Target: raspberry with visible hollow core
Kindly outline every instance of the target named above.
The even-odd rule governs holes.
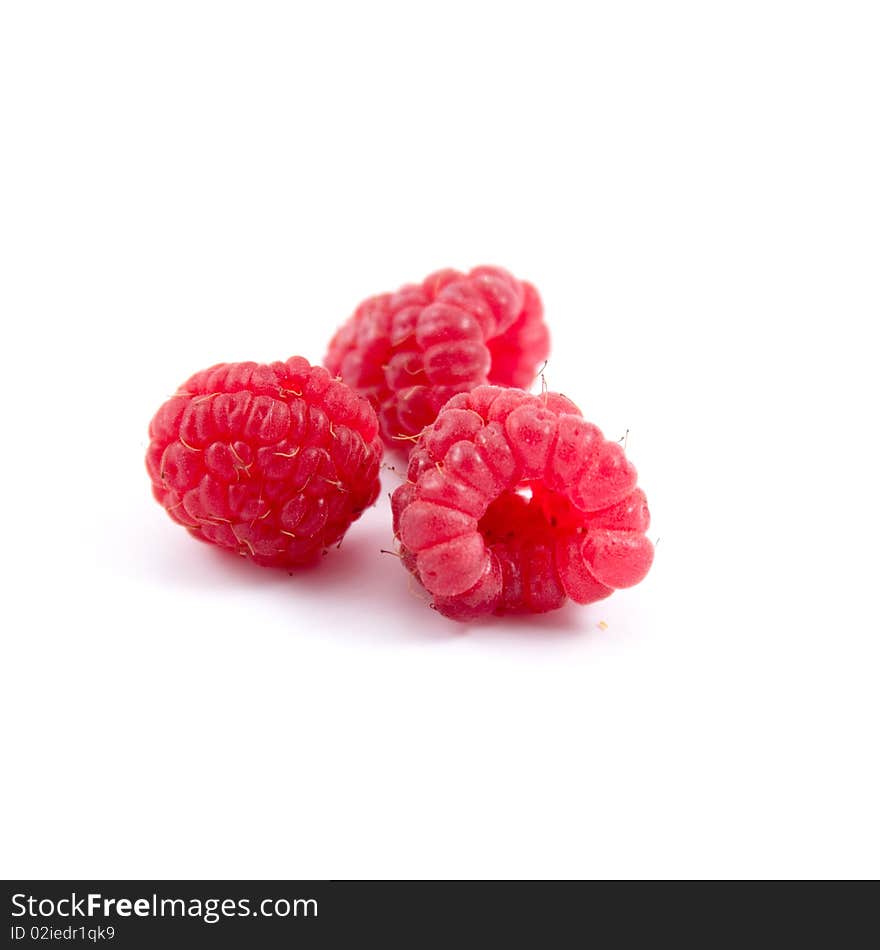
[[[380,487],[379,470],[383,451],[376,416],[368,401],[331,376],[324,367],[313,367],[300,356],[266,365],[249,362],[220,364],[195,374],[157,412],[149,426],[150,443],[146,458],[154,495],[173,520],[186,527],[193,536],[245,556],[260,565],[289,568],[315,562],[377,498]]]
[[[549,352],[549,336],[539,295],[531,284],[517,280],[502,268],[482,266],[466,274],[450,269],[435,272],[421,283],[404,286],[396,292],[366,299],[332,339],[324,362],[331,372],[369,398],[378,414],[382,436],[389,445],[402,446],[435,420],[438,411],[451,396],[487,383],[528,388]]]
[[[608,441],[566,397],[553,392],[531,395],[521,390],[484,386],[451,399],[421,436],[410,457],[407,483],[397,488],[392,499],[395,532],[404,565],[433,596],[433,606],[446,617],[467,621],[491,613],[544,612],[561,607],[568,597],[584,605],[642,581],[653,560],[653,545],[644,534],[650,523],[645,495],[636,485],[636,473],[619,443]]]

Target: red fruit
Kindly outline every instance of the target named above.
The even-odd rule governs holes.
[[[320,367],[313,367],[300,356],[283,363],[261,364],[250,362],[220,364],[194,375],[158,410],[149,427],[150,441],[146,461],[155,496],[171,517],[198,538],[251,558],[256,564],[289,568],[316,561],[323,551],[340,540],[351,523],[377,499],[382,448],[376,416],[369,403]]]
[[[549,352],[549,337],[539,296],[532,285],[519,281],[499,267],[477,267],[466,274],[447,269],[428,276],[421,284],[406,285],[396,292],[366,299],[332,339],[324,362],[331,372],[369,398],[378,414],[382,436],[389,445],[400,446],[434,421],[440,408],[454,395],[488,382],[506,386],[528,387]]]
[[[606,440],[598,428],[584,420],[576,406],[558,393],[530,395],[522,390],[483,386],[453,398],[424,432],[411,455],[407,483],[397,489],[392,499],[395,534],[400,543],[403,563],[433,596],[435,608],[452,619],[467,620],[494,613],[550,611],[561,606],[569,598],[583,605],[608,596],[614,589],[632,586],[645,577],[653,559],[653,546],[645,536],[650,518],[644,493],[636,485],[636,472],[618,443]]]

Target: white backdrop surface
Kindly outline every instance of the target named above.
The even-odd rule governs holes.
[[[18,877],[305,877],[876,876],[879,872],[877,532],[876,359],[880,201],[878,10],[872,3],[607,4],[447,2],[441,4],[5,3],[0,14],[0,306],[4,327],[4,609],[0,727],[4,733],[0,873]],[[320,358],[331,333],[361,299],[439,269],[496,262],[539,286],[555,341],[546,376],[612,438],[625,434],[651,506],[658,557],[645,583],[591,607],[464,628],[441,618],[412,593],[390,547],[390,515],[384,495],[317,571],[292,579],[194,543],[152,501],[143,462],[149,416],[189,373],[220,360]]]

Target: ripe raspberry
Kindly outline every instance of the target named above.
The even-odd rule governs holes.
[[[549,351],[549,336],[539,295],[532,285],[517,280],[501,268],[483,266],[464,274],[450,269],[435,272],[419,284],[406,285],[393,294],[385,294],[366,299],[332,339],[324,362],[331,372],[369,398],[378,414],[382,436],[392,446],[419,434],[451,396],[488,382],[506,386],[528,387]]]
[[[149,427],[151,441],[146,460],[155,496],[171,517],[196,537],[251,558],[256,564],[289,568],[317,560],[323,550],[340,540],[351,523],[377,499],[382,448],[376,416],[369,404],[321,367],[312,367],[300,356],[283,363],[259,364],[251,362],[220,364],[196,374],[158,410]]]
[[[636,473],[619,444],[605,439],[599,429],[582,418],[579,408],[556,392],[534,396],[518,390],[485,385],[451,399],[424,433],[410,456],[408,481],[393,494],[394,529],[404,564],[433,596],[435,608],[448,617],[464,621],[491,613],[544,612],[560,607],[568,597],[582,605],[608,596],[614,589],[632,586],[645,577],[653,558],[653,545],[644,535],[650,521],[645,495],[636,485]]]

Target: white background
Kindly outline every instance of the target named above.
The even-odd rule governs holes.
[[[876,348],[880,207],[878,12],[873,3],[162,3],[4,3],[0,17],[0,313],[4,325],[3,418],[2,875],[20,877],[873,876],[879,875]],[[625,432],[654,516],[657,561],[645,583],[588,609],[570,607],[542,619],[456,627],[412,595],[400,564],[378,552],[392,541],[384,496],[318,571],[293,579],[195,544],[152,500],[143,462],[149,416],[189,373],[220,360],[322,358],[327,338],[360,299],[449,265],[461,267],[499,263],[540,287],[556,343],[546,376],[614,439]]]

